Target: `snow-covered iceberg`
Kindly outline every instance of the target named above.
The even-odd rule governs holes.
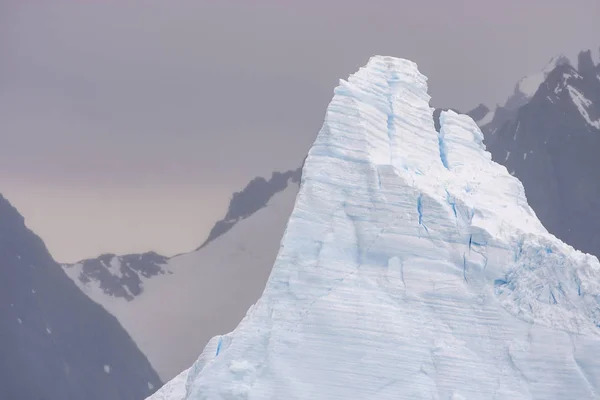
[[[549,234],[528,206],[522,184],[486,153],[480,130],[470,118],[450,111],[441,113],[439,133],[435,129],[426,80],[412,61],[378,56],[336,88],[322,128],[304,166],[301,188],[264,294],[232,333],[212,339],[196,363],[155,395],[153,400],[283,399],[591,399],[600,397],[600,265],[596,258],[577,251]]]

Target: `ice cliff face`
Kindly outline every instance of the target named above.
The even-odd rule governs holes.
[[[439,133],[434,127],[433,110],[429,105],[426,80],[411,61],[386,57],[373,57],[366,66],[337,87],[323,126],[303,168],[301,187],[276,262],[262,297],[232,333],[213,339],[193,366],[156,394],[153,399],[554,399],[592,399],[600,396],[600,265],[596,258],[574,250],[548,233],[528,205],[520,182],[492,160],[482,142],[482,134],[471,118],[450,111],[441,113]]]

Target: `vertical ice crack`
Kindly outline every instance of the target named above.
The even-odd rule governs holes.
[[[515,354],[513,354],[513,350],[510,345],[506,347],[506,356],[510,367],[527,382],[530,383],[536,382],[536,380],[529,377],[521,367],[517,364],[518,360],[515,359]],[[529,348],[531,345],[531,326],[530,324],[528,335],[528,342]],[[517,355],[519,354],[517,351]]]
[[[581,289],[581,285],[582,283],[580,279],[576,274],[574,277],[574,281],[577,286],[578,297],[582,295]]]
[[[422,194],[420,194],[417,199],[417,203],[418,221],[419,225],[422,225]]]
[[[521,256],[523,251],[524,238],[520,238],[517,243],[517,247],[515,250],[514,259],[515,263]]]
[[[401,280],[403,284],[404,288],[406,288],[406,283],[404,277],[404,261],[402,258],[400,261],[400,270]]]
[[[465,282],[468,283],[468,280],[466,275],[467,271],[467,262],[465,253],[463,253],[463,277]]]
[[[438,144],[440,156],[440,159],[444,167],[449,170],[449,166],[447,158],[447,149],[445,141],[445,132],[442,119],[442,117],[440,114],[440,128],[438,134]]]
[[[390,109],[390,111],[387,117],[387,130],[389,145],[389,158],[390,156],[389,163],[391,165],[393,165],[392,160],[392,150],[391,152],[392,147],[392,143],[393,137],[395,133],[395,125],[393,112],[393,102],[391,98],[391,94],[388,94],[388,102]]]
[[[446,188],[446,199],[447,203],[451,206],[455,219],[457,219],[456,200],[450,194],[448,190]]]
[[[393,141],[396,134],[395,120],[394,103],[394,95],[398,87],[399,81],[397,73],[391,71],[386,77],[386,81],[388,86],[388,90],[386,94],[387,103],[389,108],[387,118],[387,132],[389,144],[389,164],[393,166]]]
[[[587,385],[591,393],[595,399],[596,391],[596,387],[592,383],[594,380],[580,363],[576,356],[577,350],[574,335],[573,333],[568,333],[572,346],[571,356],[580,375]]]
[[[430,234],[426,225],[423,221],[422,196],[424,195],[420,194],[417,198],[417,205],[418,221],[419,225],[423,227],[428,235]]]
[[[221,350],[222,342],[222,337],[220,337],[218,341],[215,357],[218,356]]]

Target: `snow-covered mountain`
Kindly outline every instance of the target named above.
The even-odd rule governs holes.
[[[0,196],[0,400],[32,400],[49,399],[72,400],[141,400],[155,391],[162,384],[157,374],[135,343],[114,317],[83,294],[64,273],[48,252],[42,240],[26,227],[23,218],[4,197]]]
[[[515,118],[517,113],[520,108],[527,105],[534,97],[538,90],[546,81],[551,73],[555,70],[565,66],[569,66],[575,69],[579,68],[579,63],[583,57],[584,59],[583,71],[597,70],[597,65],[600,64],[600,49],[596,50],[588,50],[581,52],[576,57],[561,54],[552,58],[542,70],[523,77],[516,83],[513,93],[509,96],[504,105],[497,105],[495,109],[491,111],[486,105],[482,104],[466,114],[473,118],[482,129],[485,134],[491,131],[499,129],[508,119]]]
[[[226,216],[216,223],[205,242],[195,251],[168,258],[153,253],[119,256],[109,254],[63,267],[68,276],[92,299],[103,306],[117,318],[133,338],[163,379],[170,379],[189,366],[212,336],[232,330],[242,318],[250,305],[258,299],[272,267],[287,220],[292,210],[300,178],[301,168],[282,173],[274,172],[270,179],[255,178],[240,192],[233,194]]]
[[[547,232],[528,205],[522,184],[486,152],[481,131],[470,117],[447,111],[440,114],[440,131],[436,131],[425,78],[410,61],[388,57],[372,57],[367,66],[337,86],[323,126],[305,162],[301,187],[271,275],[261,298],[232,333],[214,337],[194,365],[151,399],[189,400],[238,398],[251,399],[555,399],[596,399],[600,391],[600,265],[597,258],[575,250]]]
[[[600,81],[600,52],[583,51],[574,60],[558,62],[531,78],[525,79],[526,85],[521,82],[516,88],[527,86],[527,101],[512,109],[510,99],[505,106],[497,109],[494,116],[482,129],[485,135],[485,142],[494,160],[506,166],[508,170],[523,182],[529,203],[547,229],[569,244],[586,252],[600,256],[600,233],[595,227],[600,224],[600,182],[597,172],[600,168]]]
[[[96,258],[84,260],[74,264],[66,264],[62,266],[71,278],[76,273],[75,282],[81,287],[96,286],[105,295],[110,297],[119,298],[130,301],[143,292],[143,281],[156,276],[168,273],[164,266],[168,261],[168,257],[162,256],[154,252],[139,254],[131,254],[120,256],[113,254],[104,254]]]

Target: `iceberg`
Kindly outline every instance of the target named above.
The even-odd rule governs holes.
[[[547,232],[527,203],[522,184],[502,166],[493,162],[483,143],[483,134],[471,118],[451,111],[442,112],[436,132],[426,78],[412,61],[377,55],[347,80],[341,80],[329,105],[323,126],[305,161],[300,190],[264,293],[232,333],[212,338],[195,364],[153,396],[152,400],[285,399],[592,399],[600,397],[600,264],[595,257],[576,251]]]

